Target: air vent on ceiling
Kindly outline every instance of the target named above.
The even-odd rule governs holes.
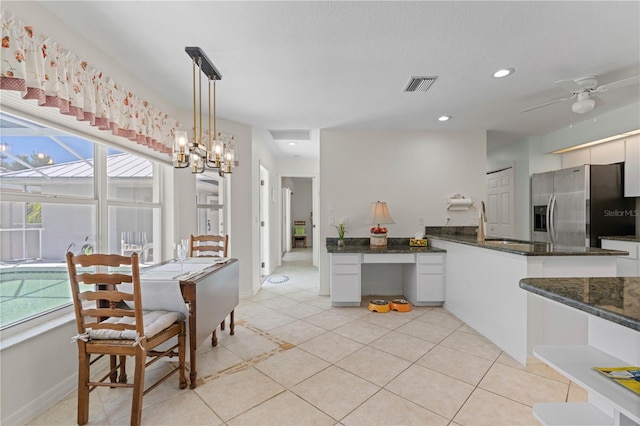
[[[416,77],[411,77],[404,90],[406,92],[426,92],[435,81],[437,78],[437,76],[426,76]]]
[[[271,130],[270,128],[269,132],[271,133],[273,140],[302,141],[310,140],[310,130]]]

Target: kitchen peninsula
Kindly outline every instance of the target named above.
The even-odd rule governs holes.
[[[627,252],[586,247],[566,247],[523,241],[497,240],[480,243],[476,241],[475,227],[459,227],[433,228],[427,227],[426,232],[430,246],[446,250],[446,296],[444,307],[463,321],[489,339],[524,366],[534,347],[539,344],[570,343],[583,344],[586,338],[586,328],[572,316],[566,314],[566,310],[547,305],[527,298],[527,293],[518,286],[520,279],[530,277],[587,277],[591,276],[612,277],[616,275],[616,259]],[[567,324],[567,332],[552,326],[560,322]]]
[[[535,356],[589,392],[589,403],[547,403],[533,404],[533,414],[544,424],[640,424],[640,406],[637,395],[593,370],[594,366],[609,367],[631,365],[640,365],[640,277],[592,277],[588,278],[527,278],[520,281],[520,287],[528,292],[528,298],[563,310],[574,317],[573,323],[582,322],[587,329],[587,338],[583,344],[560,344],[537,346],[533,349]],[[568,326],[563,324],[556,324],[555,328]]]

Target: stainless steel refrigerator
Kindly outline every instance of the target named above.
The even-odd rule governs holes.
[[[587,165],[532,175],[531,184],[532,228],[531,232],[532,240],[567,246],[583,246],[600,247],[600,241],[598,237],[609,236],[635,235],[635,198],[624,198],[624,163],[607,165]]]

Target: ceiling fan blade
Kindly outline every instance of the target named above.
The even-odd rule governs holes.
[[[572,98],[573,96],[571,97],[567,97],[559,99],[554,100],[546,103],[529,108],[521,111],[521,113],[527,112],[532,110],[536,109],[549,105],[567,100]]]
[[[577,83],[573,80],[562,80],[554,82],[554,84],[563,88],[572,93],[577,92],[584,91],[584,88]]]
[[[608,90],[635,84],[640,84],[640,75],[633,76],[623,79],[602,85],[593,91],[600,92],[606,91]]]

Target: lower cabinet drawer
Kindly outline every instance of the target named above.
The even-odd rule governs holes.
[[[418,255],[418,264],[443,264],[444,262],[444,256],[441,254],[435,254],[433,255]]]
[[[443,274],[444,272],[444,265],[440,264],[426,265],[428,264],[419,264],[418,269],[420,274]]]
[[[356,265],[360,263],[360,255],[358,254],[332,254],[331,256],[331,260],[332,264],[336,265],[337,264],[354,264]]]
[[[393,254],[383,253],[381,254],[363,254],[363,263],[415,263],[415,254],[403,253]]]
[[[333,265],[332,266],[332,274],[358,274],[360,271],[360,265],[335,264]]]

